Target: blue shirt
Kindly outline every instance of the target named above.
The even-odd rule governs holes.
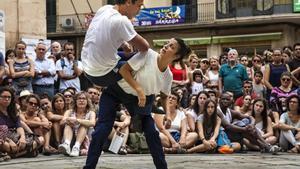
[[[36,76],[35,77],[33,83],[33,84],[38,85],[49,85],[54,84],[54,77],[56,73],[56,68],[53,60],[51,59],[43,59],[43,60],[36,58],[35,63],[34,61],[35,67],[35,71],[39,72],[40,71],[48,71],[51,75],[52,76],[48,76],[44,77],[40,75]]]
[[[228,91],[234,92],[235,94],[239,93],[238,94],[242,93],[243,83],[244,81],[248,79],[247,71],[246,70],[244,66],[240,64],[236,64],[235,66],[231,68],[228,64],[225,64],[221,66],[219,73],[219,77],[223,78],[222,79],[223,86],[223,90]]]

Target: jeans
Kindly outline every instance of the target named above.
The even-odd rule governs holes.
[[[159,134],[154,125],[154,121],[150,113],[152,109],[144,108],[146,109],[142,111],[150,111],[149,113],[141,113],[140,108],[134,108],[138,106],[137,97],[126,93],[117,85],[112,85],[105,89],[102,94],[100,99],[99,112],[99,116],[98,120],[96,124],[95,130],[92,135],[92,139],[89,147],[87,159],[85,164],[84,169],[95,169],[97,164],[103,148],[103,145],[106,141],[112,129],[116,115],[116,108],[119,103],[124,103],[125,106],[128,107],[128,111],[133,115],[140,112],[142,123],[142,129],[145,135],[147,143],[155,165],[157,169],[167,169],[167,165],[163,151]],[[151,100],[152,97],[149,97],[147,104],[153,103],[153,99]]]

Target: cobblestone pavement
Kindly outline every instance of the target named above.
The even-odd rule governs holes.
[[[300,169],[300,156],[295,154],[290,154],[282,153],[278,155],[262,154],[253,152],[245,154],[234,154],[230,155],[210,154],[177,155],[167,155],[166,158],[168,163],[169,169],[209,169],[279,169]],[[26,158],[14,159],[8,162],[0,162],[0,169],[80,169],[84,164],[86,157],[66,157],[62,155],[48,156],[39,155],[37,158]],[[151,156],[146,154],[140,155],[128,155],[124,156],[109,154],[104,154],[98,164],[98,168],[105,169],[154,169],[154,167]]]

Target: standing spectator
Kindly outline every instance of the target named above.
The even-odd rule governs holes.
[[[32,89],[32,79],[34,76],[34,62],[29,58],[25,55],[26,46],[26,42],[20,41],[16,43],[15,48],[16,52],[16,56],[14,59],[10,59],[8,60],[10,73],[13,79],[13,87],[16,93],[16,95],[19,95],[22,90],[29,90],[30,92],[34,91]]]
[[[260,71],[256,71],[254,74],[254,77],[252,85],[253,87],[253,92],[257,94],[257,97],[264,98],[266,98],[266,90],[267,90],[265,86],[262,81],[263,79],[263,73],[259,70]]]
[[[51,98],[54,96],[54,77],[56,74],[56,70],[55,65],[53,60],[45,58],[46,46],[44,43],[38,43],[35,50],[36,54],[36,58],[34,62],[35,64],[35,76],[33,80],[33,92],[36,94],[40,96],[45,93]]]
[[[61,54],[60,56],[61,50],[61,44],[59,42],[55,41],[51,44],[51,55],[47,58],[52,58],[55,62],[60,59],[61,59]]]
[[[243,82],[248,79],[247,73],[246,70],[242,64],[237,63],[238,52],[234,49],[230,49],[228,53],[228,63],[221,66],[221,68],[219,72],[219,92],[222,93],[222,91],[228,91],[233,92],[234,96],[235,99],[243,95],[242,86],[243,88]]]
[[[11,76],[11,73],[10,73],[8,60],[14,59],[16,56],[15,50],[13,49],[8,49],[5,54],[5,75],[3,79],[3,83],[1,83],[5,86],[8,85],[6,86],[12,87],[12,80],[13,80]]]
[[[280,85],[280,78],[282,73],[288,71],[287,66],[286,64],[282,63],[282,51],[279,49],[275,49],[273,52],[272,59],[273,61],[267,65],[266,65],[264,77],[264,81],[267,88],[267,99],[269,99],[270,95],[271,92],[274,87],[279,87]]]
[[[189,80],[192,81],[192,74],[195,69],[197,69],[197,68],[199,64],[199,59],[195,53],[192,53],[189,57],[188,61],[189,59],[188,72]]]
[[[216,56],[212,56],[212,58],[211,56],[209,60],[210,62],[210,69],[208,70],[206,75],[208,78],[207,88],[209,88],[213,90],[218,91],[219,74],[219,70],[220,66],[218,60],[220,59]]]
[[[56,62],[56,68],[58,75],[58,76],[60,79],[60,85],[59,90],[62,91],[67,88],[70,87],[74,87],[78,91],[82,90],[81,89],[80,85],[79,76],[81,75],[83,67],[81,62],[77,60],[74,54],[74,44],[70,42],[68,42],[64,44],[64,51],[65,56]]]
[[[292,73],[298,68],[300,67],[300,43],[295,43],[293,47],[294,49],[293,55],[294,55],[293,59],[288,63],[289,68]],[[300,73],[296,74],[294,78],[293,77],[294,86],[299,86],[300,84]]]
[[[253,78],[253,77],[252,74],[253,76],[252,69],[248,67],[249,61],[248,60],[248,56],[246,55],[242,55],[240,59],[240,63],[244,66],[247,72],[248,77],[251,81]]]
[[[261,55],[256,54],[256,55],[253,56],[252,61],[252,66],[251,70],[252,68],[251,72],[254,73],[258,71],[261,71],[264,75],[265,70],[265,66],[263,64],[264,62]],[[254,77],[254,75],[251,76]]]
[[[0,84],[1,86],[5,75],[5,61],[4,63],[5,60],[3,55],[1,51],[0,54]]]
[[[203,74],[205,75],[207,72],[210,66],[209,64],[209,60],[207,58],[203,58],[202,60],[201,58],[200,64],[200,68]]]

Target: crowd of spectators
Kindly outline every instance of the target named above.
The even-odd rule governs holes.
[[[300,43],[296,43],[293,47],[286,47],[279,49],[267,50],[263,53],[252,56],[239,55],[237,50],[229,48],[220,56],[211,56],[202,59],[193,52],[186,60],[173,62],[169,66],[173,74],[172,92],[168,97],[167,109],[162,107],[161,96],[157,94],[153,108],[153,116],[165,153],[229,153],[251,151],[257,151],[269,153],[276,153],[280,151],[286,151],[292,153],[300,153],[300,80]],[[94,127],[97,121],[98,106],[103,88],[93,85],[85,78],[81,62],[75,55],[74,44],[68,42],[62,45],[54,41],[49,49],[41,42],[35,45],[36,59],[31,58],[26,55],[26,43],[21,41],[16,43],[15,48],[7,50],[4,57],[0,52],[0,77],[1,81],[0,98],[0,162],[19,157],[35,157],[40,153],[45,155],[62,154],[73,156],[86,155]],[[143,135],[139,135],[139,141],[133,140],[132,133],[136,133],[131,122],[131,118],[125,107],[120,106],[114,126],[109,137],[108,147],[112,139],[119,133],[124,133],[125,137],[119,150],[119,154],[140,153],[134,144],[141,144]],[[171,119],[171,124],[166,122],[166,113]],[[52,51],[50,56],[46,56],[47,49]]]

